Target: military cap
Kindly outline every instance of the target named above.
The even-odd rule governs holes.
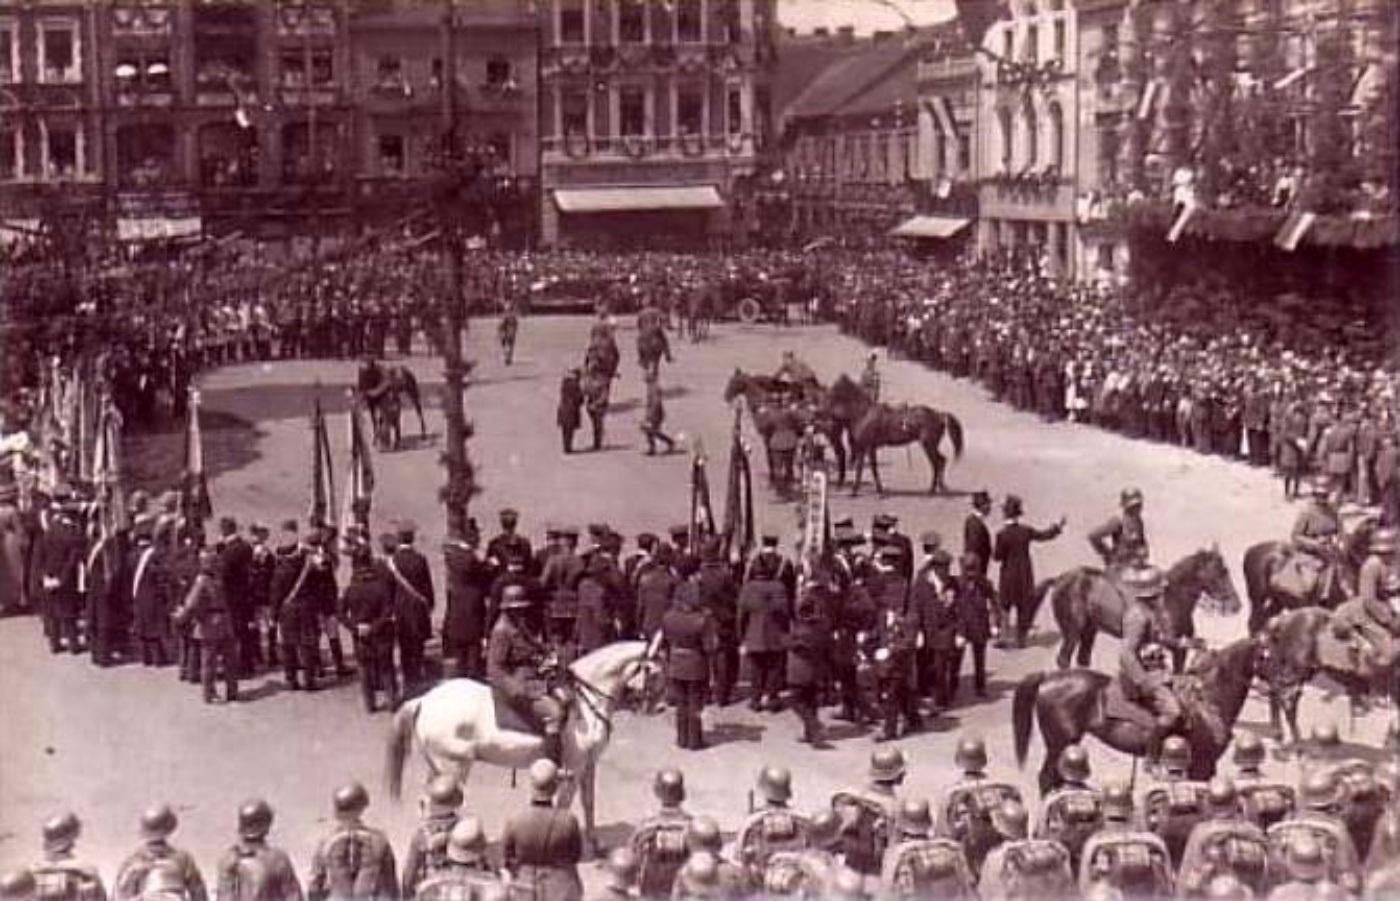
[[[552,800],[557,792],[560,780],[558,767],[549,759],[541,758],[532,763],[529,772],[532,795],[539,800]]]
[[[908,798],[903,801],[898,812],[898,830],[905,835],[924,838],[928,836],[932,830],[932,819],[928,802],[923,799]]]
[[[1384,527],[1376,530],[1371,536],[1369,544],[1370,552],[1378,554],[1393,553],[1397,550],[1397,539],[1400,535],[1400,531],[1393,527]]]
[[[568,525],[562,525],[558,527],[558,536],[562,538],[571,539],[578,539],[580,531],[576,526]]]
[[[942,548],[938,548],[929,555],[928,561],[931,566],[940,569],[945,569],[951,567],[953,560],[952,554]]]
[[[966,773],[980,773],[985,771],[988,761],[984,740],[978,737],[961,738],[955,750],[955,764]]]
[[[898,525],[898,518],[891,514],[882,512],[875,514],[872,518],[872,530],[883,532],[892,530]]]
[[[332,798],[334,811],[337,815],[348,816],[354,816],[359,814],[369,806],[369,796],[364,786],[357,782],[352,782],[337,789],[334,793]]]
[[[256,520],[250,522],[248,527],[250,534],[266,538],[270,534],[270,530],[266,524]]]
[[[513,508],[507,507],[500,509],[498,516],[501,521],[511,520],[519,520],[519,512]]]
[[[164,839],[173,833],[178,826],[178,819],[174,811],[167,804],[160,804],[147,809],[142,814],[139,821],[141,836],[146,840]]]
[[[681,803],[685,798],[686,794],[684,774],[677,768],[665,768],[658,771],[655,775],[653,783],[653,792],[657,799],[664,805],[673,805]]]
[[[1133,487],[1129,487],[1122,491],[1120,497],[1120,505],[1125,508],[1140,507],[1144,501],[1143,493],[1139,488]]]
[[[487,847],[487,840],[483,826],[478,818],[471,816],[463,816],[451,829],[448,836],[446,855],[449,861],[461,864],[468,864],[480,859]]]
[[[407,543],[411,543],[415,538],[417,529],[417,525],[412,519],[400,519],[395,526],[397,535],[400,541]]]
[[[221,534],[228,535],[236,533],[238,528],[237,522],[234,517],[225,515],[219,518],[219,526]]]
[[[1191,748],[1185,739],[1178,735],[1170,735],[1162,743],[1160,753],[1160,764],[1169,771],[1183,772],[1189,768],[1191,763]]]
[[[673,539],[688,539],[690,531],[690,525],[674,525],[668,529],[669,536]]]
[[[773,548],[779,546],[779,537],[776,533],[766,532],[761,535],[761,543],[763,547]]]
[[[380,533],[378,537],[381,548],[386,552],[390,552],[396,549],[399,545],[399,539],[397,534],[388,531]]]
[[[1218,776],[1210,781],[1207,788],[1207,801],[1210,807],[1216,810],[1225,811],[1234,810],[1238,802],[1238,793],[1234,782],[1227,776]]]
[[[971,503],[974,509],[985,511],[990,510],[992,505],[992,500],[990,494],[985,490],[979,490],[974,492],[971,499]]]
[[[926,551],[930,551],[940,548],[942,544],[942,537],[940,533],[934,530],[930,530],[922,533],[920,537],[920,543],[922,548]]]
[[[820,810],[811,817],[809,825],[809,845],[818,848],[824,848],[831,845],[841,838],[842,823],[839,815],[833,810],[828,807]]]
[[[1292,877],[1301,881],[1314,882],[1323,878],[1327,874],[1328,863],[1322,847],[1315,837],[1304,832],[1298,832],[1291,837],[1287,844],[1285,855],[1287,870]]]
[[[636,545],[640,548],[649,551],[653,550],[660,543],[658,537],[654,533],[644,532],[636,535]]]
[[[1057,764],[1057,770],[1061,778],[1069,782],[1083,782],[1088,780],[1090,776],[1090,766],[1087,753],[1082,746],[1076,743],[1068,745],[1061,751]]]
[[[1112,780],[1103,787],[1103,808],[1105,819],[1123,822],[1130,820],[1133,812],[1133,799],[1131,789],[1127,783],[1121,780]]]
[[[435,812],[447,813],[459,809],[463,802],[463,791],[457,780],[448,774],[438,774],[428,781],[425,791],[425,797],[431,810]]]
[[[767,801],[777,803],[786,802],[792,798],[792,778],[791,771],[785,767],[767,766],[760,772],[758,779],[758,787]]]
[[[723,840],[721,831],[717,823],[713,818],[706,815],[700,815],[692,819],[686,833],[686,848],[692,852],[704,850],[716,851],[722,846]]]
[[[7,901],[27,901],[37,896],[37,883],[32,872],[25,867],[0,874],[0,899]]]
[[[237,827],[239,836],[246,840],[255,840],[265,837],[270,830],[274,817],[273,810],[265,800],[255,799],[245,803],[239,808],[237,816]]]
[[[676,878],[675,893],[678,897],[708,897],[718,889],[719,881],[719,865],[717,856],[711,850],[693,852],[683,866]]]
[[[42,836],[44,848],[53,851],[70,849],[76,842],[81,830],[81,823],[77,816],[71,812],[65,812],[49,819],[42,825]]]
[[[894,782],[906,775],[907,767],[906,760],[902,751],[895,747],[878,748],[872,752],[870,763],[870,778],[876,782]]]
[[[282,532],[296,535],[299,530],[299,522],[295,519],[289,518],[282,521],[280,527]]]

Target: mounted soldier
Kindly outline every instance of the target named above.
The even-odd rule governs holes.
[[[1362,683],[1371,683],[1373,674],[1385,672],[1395,667],[1400,648],[1400,585],[1391,584],[1396,579],[1395,562],[1399,532],[1394,527],[1378,528],[1371,536],[1367,555],[1359,570],[1356,596],[1338,607],[1333,620],[1334,629],[1353,638],[1353,660],[1358,678]]]
[[[1144,499],[1140,489],[1130,487],[1121,491],[1120,502],[1121,511],[1088,534],[1088,541],[1095,551],[1103,560],[1110,573],[1118,573],[1130,568],[1147,566],[1150,556],[1150,550],[1142,514]]]
[[[1073,743],[1063,750],[1057,763],[1057,769],[1062,782],[1042,802],[1036,837],[1058,841],[1068,850],[1074,872],[1078,871],[1081,852],[1086,841],[1103,827],[1103,797],[1100,791],[1089,784],[1090,771],[1088,757],[1082,746]]]
[[[932,836],[932,818],[927,801],[910,799],[900,805],[895,839],[884,853],[880,870],[881,897],[907,899],[919,898],[960,899],[973,899],[978,896],[974,888],[974,874],[960,845],[952,839]]]
[[[993,813],[1009,800],[1022,804],[1020,791],[1008,782],[989,778],[986,773],[988,759],[984,742],[979,737],[960,740],[955,753],[955,763],[963,772],[963,776],[948,789],[939,812],[938,835],[956,840],[966,850],[968,861],[974,872],[980,872],[982,864],[990,850],[1002,841],[1003,836],[999,833],[993,821]]]
[[[1174,635],[1162,601],[1166,582],[1160,570],[1151,565],[1125,571],[1122,580],[1132,599],[1124,611],[1119,666],[1119,679],[1125,698],[1149,710],[1156,719],[1149,747],[1149,761],[1156,756],[1152,751],[1160,748],[1164,737],[1179,726],[1182,718],[1182,706],[1172,687],[1167,667],[1167,649],[1180,650],[1184,642]]]
[[[1104,788],[1104,827],[1084,844],[1079,872],[1079,888],[1084,897],[1095,896],[1105,887],[1117,891],[1123,898],[1142,899],[1170,899],[1175,895],[1173,871],[1169,850],[1161,837],[1153,832],[1135,829],[1132,824],[1134,809],[1131,789],[1125,782],[1112,782]]]
[[[512,708],[536,722],[542,730],[545,756],[558,766],[562,765],[562,736],[567,706],[557,695],[555,662],[548,649],[527,631],[522,619],[531,606],[523,585],[509,585],[503,590],[499,616],[488,640],[487,665],[488,681]]]
[[[1003,840],[988,853],[981,869],[978,890],[982,901],[1030,901],[1034,899],[1068,898],[1074,896],[1075,880],[1069,851],[1056,840],[1027,837],[1028,815],[1023,805],[1015,801],[1006,801],[993,811],[992,820]]]
[[[1173,735],[1167,738],[1162,745],[1160,760],[1161,777],[1144,791],[1139,806],[1144,827],[1162,837],[1170,851],[1173,867],[1179,866],[1190,833],[1207,815],[1207,784],[1188,777],[1191,766],[1191,747],[1183,737]]]
[[[1271,587],[1284,595],[1302,602],[1314,597],[1325,599],[1331,596],[1339,558],[1339,545],[1343,532],[1339,515],[1330,501],[1330,485],[1326,477],[1316,476],[1309,483],[1310,501],[1298,514],[1290,535],[1291,544],[1294,555],[1290,566],[1282,568],[1273,578]]]
[[[1244,818],[1241,812],[1241,802],[1233,782],[1224,776],[1209,783],[1207,801],[1210,815],[1192,830],[1184,851],[1178,878],[1179,890],[1188,897],[1206,896],[1211,883],[1223,875],[1231,876],[1254,892],[1256,896],[1265,894],[1273,883],[1268,841],[1263,830]]]

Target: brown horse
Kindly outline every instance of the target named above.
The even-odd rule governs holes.
[[[1019,683],[1012,699],[1015,748],[1018,765],[1025,766],[1031,731],[1037,719],[1046,753],[1038,780],[1043,795],[1059,783],[1056,765],[1063,749],[1090,734],[1114,749],[1138,758],[1147,755],[1151,741],[1150,729],[1134,721],[1109,718],[1105,713],[1105,696],[1117,677],[1084,668],[1030,674]],[[1244,705],[1262,655],[1257,640],[1247,637],[1217,650],[1203,651],[1177,684],[1185,712],[1183,734],[1191,748],[1191,779],[1211,780]]]
[[[1061,646],[1056,660],[1060,669],[1067,669],[1077,649],[1077,666],[1090,666],[1094,641],[1099,631],[1121,638],[1126,599],[1102,569],[1080,566],[1063,574],[1047,584],[1042,583],[1037,593],[1047,592],[1061,636]],[[1217,546],[1193,552],[1169,568],[1166,574],[1163,603],[1173,635],[1180,638],[1195,637],[1193,617],[1198,602],[1204,598],[1214,611],[1227,616],[1238,614],[1242,605],[1228,568]],[[1179,673],[1184,664],[1185,652],[1175,653],[1174,666]]]
[[[877,493],[885,493],[878,469],[877,451],[882,447],[895,447],[915,443],[921,446],[931,467],[930,495],[945,489],[944,474],[947,460],[938,449],[946,432],[950,438],[955,458],[960,458],[964,448],[962,424],[953,414],[922,405],[895,406],[874,402],[863,388],[847,376],[841,375],[828,392],[825,413],[834,422],[844,427],[848,437],[850,456],[854,464],[852,496],[859,492],[864,466],[868,460]]]
[[[1255,544],[1246,550],[1243,560],[1245,585],[1250,604],[1249,631],[1256,635],[1273,617],[1286,610],[1309,606],[1335,607],[1347,598],[1349,589],[1355,585],[1356,577],[1367,551],[1371,534],[1378,523],[1374,516],[1363,519],[1343,539],[1338,576],[1330,580],[1331,589],[1327,597],[1314,596],[1301,601],[1280,593],[1274,587],[1274,575],[1287,565],[1295,553],[1289,541],[1268,541]]]
[[[1270,729],[1275,740],[1284,740],[1284,721],[1295,744],[1302,739],[1298,721],[1298,708],[1303,688],[1318,676],[1327,676],[1356,699],[1376,692],[1388,695],[1395,709],[1400,709],[1400,673],[1395,666],[1370,674],[1370,679],[1354,669],[1342,667],[1335,655],[1323,653],[1321,647],[1324,641],[1335,640],[1336,619],[1333,611],[1314,606],[1286,610],[1268,622],[1260,636],[1265,656],[1264,673],[1270,699]]]
[[[771,476],[782,468],[769,448],[769,439],[784,426],[800,436],[809,424],[823,435],[832,449],[837,465],[838,484],[844,482],[847,456],[842,426],[826,416],[822,402],[823,390],[818,382],[793,383],[773,376],[747,373],[737,367],[728,381],[723,397],[729,403],[743,396],[755,428],[764,444]]]

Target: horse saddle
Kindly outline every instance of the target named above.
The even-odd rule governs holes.
[[[1156,730],[1156,717],[1150,709],[1130,699],[1124,691],[1122,684],[1118,679],[1114,679],[1109,684],[1103,695],[1101,714],[1105,720],[1113,720],[1131,723],[1149,732]]]
[[[492,695],[495,720],[498,730],[509,731],[543,736],[543,724],[531,711],[528,700],[519,701],[509,696],[498,687],[492,686]]]
[[[1279,594],[1301,603],[1314,596],[1323,580],[1326,568],[1323,562],[1308,554],[1295,552],[1283,565],[1279,567],[1270,580],[1270,587]]]

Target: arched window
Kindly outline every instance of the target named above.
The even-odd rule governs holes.
[[[1011,111],[1003,106],[998,112],[1000,160],[1001,170],[1009,172],[1012,166],[1014,147],[1014,135]]]
[[[1050,152],[1049,161],[1057,173],[1064,171],[1064,162],[1066,156],[1063,109],[1058,102],[1052,102],[1048,108]]]
[[[1039,154],[1038,117],[1033,102],[1028,99],[1024,105],[1023,114],[1025,130],[1025,169],[1031,169],[1037,165]]]

